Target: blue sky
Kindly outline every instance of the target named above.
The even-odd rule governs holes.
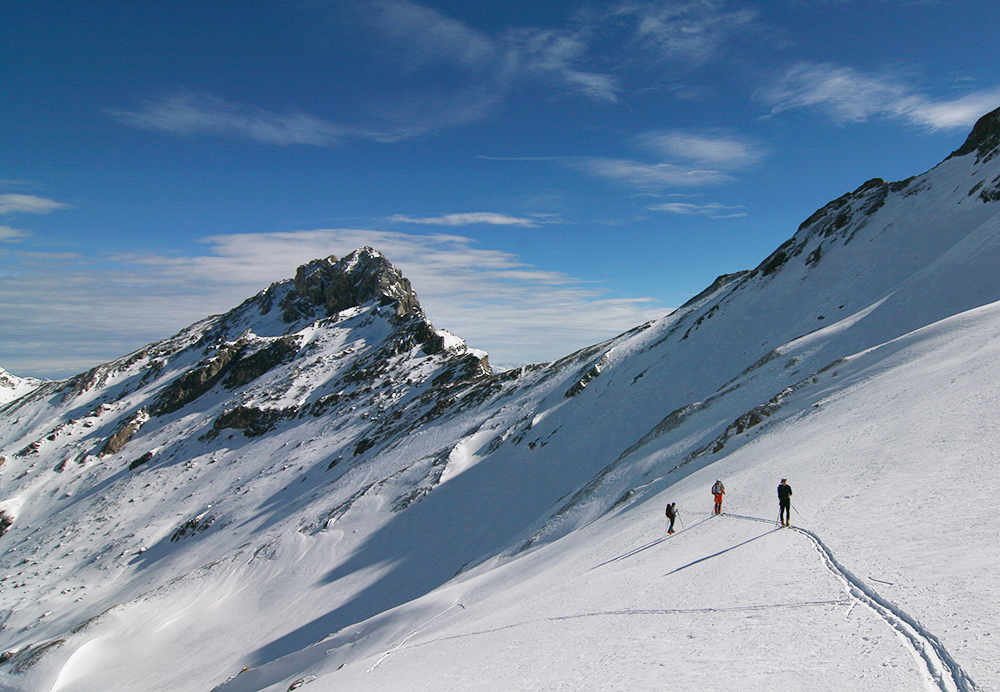
[[[6,0],[0,14],[0,366],[20,376],[65,377],[175,333],[201,317],[227,310],[311,259],[372,244],[409,276],[431,320],[506,364],[550,360],[669,312],[723,274],[754,267],[821,205],[876,176],[892,181],[922,173],[959,146],[977,118],[1000,105],[1000,14],[993,0],[941,2],[931,0],[607,1],[310,0],[161,2]]]

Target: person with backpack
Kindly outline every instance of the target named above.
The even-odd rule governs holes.
[[[669,520],[669,527],[667,533],[672,535],[674,532],[674,525],[677,514],[677,511],[675,503],[669,503],[666,507],[666,516]]]
[[[725,487],[721,480],[717,480],[712,487],[712,492],[714,496],[715,505],[714,506],[714,512],[716,515],[721,514],[722,503],[725,492]]]
[[[782,526],[789,526],[790,522],[790,515],[792,491],[791,486],[787,484],[787,479],[782,478],[777,489],[779,504],[779,521]]]

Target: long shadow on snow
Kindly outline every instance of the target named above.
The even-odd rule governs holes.
[[[365,542],[342,564],[332,569],[319,580],[320,584],[330,585],[368,569],[382,568],[387,570],[345,603],[251,653],[250,667],[261,666],[303,649],[348,626],[358,623],[427,594],[456,576],[464,567],[497,554],[508,546],[531,525],[535,519],[554,505],[566,486],[569,469],[558,465],[526,465],[495,454],[441,485],[422,500],[396,515]],[[582,483],[592,469],[575,469]]]
[[[651,542],[605,561],[591,568],[592,570],[627,559],[652,548],[664,542],[696,527],[712,518],[711,514],[709,517],[693,523],[689,526],[681,529],[672,534],[668,534]]]
[[[781,530],[781,526],[752,538],[708,556],[696,560],[673,570],[663,576],[669,576],[683,570],[703,562],[722,555],[771,534]]]

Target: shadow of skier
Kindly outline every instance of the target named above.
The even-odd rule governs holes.
[[[674,533],[655,540],[649,543],[605,561],[591,568],[593,570],[625,559],[633,556],[658,545],[672,538],[692,529],[711,518],[712,514],[710,516]]]
[[[746,545],[763,537],[781,530],[780,527],[771,530],[713,554],[696,560],[673,570],[663,576],[669,576],[683,570],[695,565],[722,555],[738,548]]]

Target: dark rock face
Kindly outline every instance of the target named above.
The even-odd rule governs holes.
[[[121,425],[115,433],[109,437],[102,448],[98,453],[99,457],[115,454],[123,448],[134,436],[139,430],[145,422],[149,421],[149,415],[146,408],[142,408]]]
[[[977,153],[977,163],[988,161],[1000,153],[1000,107],[979,119],[963,145],[948,157],[963,156],[975,152]]]
[[[269,341],[263,347],[253,350],[251,342],[244,339],[231,344],[225,344],[216,350],[215,355],[195,369],[186,373],[170,384],[158,398],[152,409],[153,415],[161,415],[175,411],[206,393],[220,381],[227,388],[234,389],[249,383],[274,368],[293,359],[298,351],[298,339],[292,335]]]
[[[299,348],[299,340],[293,336],[287,336],[272,341],[259,350],[250,354],[242,354],[231,363],[223,384],[226,388],[234,389],[249,383],[274,368],[293,359]]]
[[[369,247],[365,247],[350,254],[338,261],[334,256],[313,261],[299,268],[294,279],[295,291],[282,302],[283,315],[287,323],[301,317],[315,315],[314,308],[319,307],[325,311],[322,316],[331,316],[341,311],[376,299],[383,305],[396,304],[396,314],[401,317],[420,311],[418,299],[409,282],[384,256]]]
[[[758,266],[753,273],[765,277],[772,275],[783,267],[789,260],[800,255],[817,240],[822,241],[829,239],[849,244],[856,233],[864,227],[870,217],[884,205],[890,193],[904,191],[911,184],[912,179],[889,184],[880,178],[872,178],[852,192],[844,195],[822,207],[801,224],[795,236],[785,242]],[[819,263],[823,255],[822,249],[817,246],[812,249],[806,260],[807,266],[814,266]]]
[[[147,463],[152,460],[155,455],[153,451],[148,451],[140,457],[129,464],[129,470],[133,470]]]
[[[205,531],[211,527],[215,521],[214,515],[204,515],[190,519],[179,527],[170,538],[170,542],[176,542]]]
[[[161,415],[173,412],[199,397],[213,387],[225,373],[228,367],[234,358],[239,353],[241,346],[234,345],[230,348],[219,348],[214,357],[197,368],[186,373],[170,384],[157,399],[150,412],[154,415]]]
[[[243,406],[238,406],[215,419],[213,430],[235,429],[240,430],[248,437],[254,437],[262,435],[274,428],[281,421],[287,419],[294,418],[297,412],[297,408],[285,409],[265,409]]]

